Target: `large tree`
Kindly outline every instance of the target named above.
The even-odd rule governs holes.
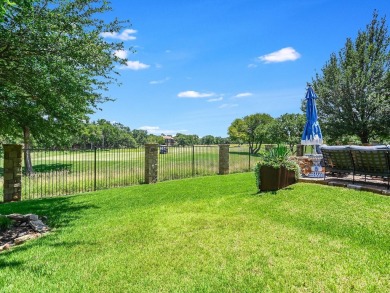
[[[267,125],[273,121],[273,118],[268,114],[264,114],[257,113],[255,114],[249,115],[242,118],[235,119],[232,123],[228,129],[228,133],[232,141],[249,144],[249,149],[251,154],[256,154],[260,150],[261,146],[265,141],[267,137]]]
[[[385,18],[378,19],[378,13],[374,12],[372,21],[367,26],[365,31],[359,31],[356,40],[348,38],[343,49],[337,55],[333,53],[328,61],[322,69],[322,75],[318,74],[313,82],[314,89],[319,97],[316,101],[321,125],[326,135],[337,138],[347,135],[357,135],[363,143],[368,143],[372,137],[390,137],[390,53],[389,49],[390,39]]]
[[[100,103],[110,99],[103,94],[109,84],[116,82],[114,69],[117,62],[123,63],[126,61],[117,57],[113,52],[123,49],[123,43],[110,43],[101,38],[101,33],[107,31],[114,32],[122,29],[123,23],[116,20],[107,24],[98,16],[110,9],[109,2],[102,0],[41,0],[33,3],[32,9],[22,9],[0,24],[0,131],[4,133],[17,133],[22,130],[24,137],[25,149],[28,150],[32,135],[37,141],[44,140],[59,143],[71,133],[75,133],[79,127]],[[32,172],[27,151],[25,157],[27,172]]]
[[[210,135],[205,135],[207,136],[203,136],[200,140],[200,143],[203,145],[211,145],[216,144],[216,140],[214,136]]]
[[[301,139],[302,132],[303,132],[306,119],[305,115],[301,114],[292,114],[286,113],[277,118],[271,123],[267,129],[268,136],[270,142],[279,144],[282,143],[288,143],[291,153],[293,151],[294,145],[300,143]]]

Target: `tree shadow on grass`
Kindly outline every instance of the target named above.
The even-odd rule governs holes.
[[[31,200],[4,204],[0,204],[0,214],[4,215],[14,213],[26,214],[31,213],[41,216],[45,216],[48,218],[47,223],[51,229],[57,229],[63,227],[68,227],[72,226],[74,221],[82,217],[85,211],[89,209],[98,209],[96,205],[91,204],[87,201],[75,201],[73,197],[58,197],[54,198],[51,198],[39,200]],[[24,265],[24,262],[16,261],[9,261],[10,256],[15,253],[19,253],[30,248],[32,243],[42,243],[43,240],[48,245],[53,245],[57,239],[56,233],[53,231],[45,236],[26,243],[19,247],[15,247],[9,251],[5,251],[0,254],[0,268],[13,267],[19,267]],[[57,243],[56,246],[67,246],[69,247],[79,245],[93,245],[93,243],[85,243],[81,241],[77,241],[73,243]]]
[[[248,157],[249,155],[249,153],[247,152],[231,151],[229,151],[229,154],[234,155],[238,155]],[[262,156],[258,153],[259,154],[252,154],[249,156],[254,157],[258,157]]]
[[[34,173],[47,173],[56,172],[71,171],[72,167],[72,164],[61,164],[55,163],[57,164],[44,164],[34,165],[33,167]],[[0,167],[0,177],[4,176],[4,168],[2,167]],[[24,175],[26,172],[24,171],[26,171],[25,167],[22,167],[22,171]]]
[[[42,216],[46,216],[48,219],[48,226],[58,228],[64,226],[68,226],[75,220],[82,216],[82,211],[93,208],[98,208],[98,207],[87,202],[75,201],[73,197],[55,197],[53,198],[49,198],[37,200],[37,199],[11,203],[5,203],[0,205],[0,214],[6,214],[17,213],[24,214],[33,213]]]
[[[66,171],[70,171],[72,166],[72,164],[62,164],[56,163],[54,164],[44,164],[34,165],[33,167],[34,173],[45,173]],[[25,169],[23,166],[23,173],[25,173]]]
[[[18,267],[24,264],[22,263],[24,262],[16,261],[2,261],[0,258],[0,270],[8,267]],[[1,259],[1,255],[0,257]]]

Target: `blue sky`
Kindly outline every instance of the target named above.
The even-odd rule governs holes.
[[[390,16],[390,2],[386,0],[305,0],[299,1],[219,0],[115,0],[111,2],[114,10],[104,16],[108,21],[114,17],[130,20],[131,25],[117,34],[103,34],[107,40],[123,40],[127,49],[134,48],[136,53],[127,51],[115,52],[120,56],[129,58],[128,66],[118,68],[122,85],[110,87],[109,96],[117,100],[100,105],[102,109],[92,116],[92,120],[103,119],[119,122],[133,129],[145,129],[154,134],[172,134],[179,133],[227,137],[227,129],[233,120],[254,113],[267,113],[274,117],[287,113],[300,113],[300,103],[305,94],[306,85],[322,68],[332,53],[340,51],[348,37],[355,38],[359,29],[363,30],[371,20],[374,9],[378,10],[380,16]]]

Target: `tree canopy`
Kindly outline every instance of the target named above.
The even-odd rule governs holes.
[[[271,122],[268,126],[266,130],[269,142],[278,144],[283,143],[287,143],[292,153],[294,145],[299,144],[301,140],[302,131],[303,131],[306,120],[305,114],[294,114],[286,113],[277,118]]]
[[[4,18],[8,17],[12,17],[13,13],[19,10],[24,9],[31,8],[31,7],[33,0],[0,0],[0,22],[4,21]]]
[[[267,126],[274,120],[269,114],[263,113],[257,113],[255,114],[249,115],[242,118],[235,119],[229,127],[228,129],[228,133],[231,139],[236,142],[243,143],[249,143],[250,154],[256,154],[260,149],[262,144],[266,141],[267,137]]]
[[[110,9],[109,2],[102,0],[79,0],[75,1],[59,0],[39,0],[33,2],[31,9],[20,9],[0,23],[0,131],[4,134],[17,135],[22,131],[24,135],[24,141],[27,148],[32,136],[38,141],[60,143],[72,133],[76,132],[87,119],[87,115],[97,109],[99,103],[109,100],[104,94],[109,84],[115,83],[115,65],[126,61],[114,55],[114,51],[124,49],[123,43],[110,43],[104,40],[100,33],[107,31],[121,31],[124,23],[117,20],[107,23],[98,17]]]
[[[373,137],[390,138],[390,53],[389,49],[390,39],[385,17],[378,19],[378,13],[374,12],[372,22],[366,26],[365,31],[359,31],[356,40],[348,38],[343,49],[337,54],[333,53],[328,61],[322,69],[322,74],[317,74],[313,82],[314,89],[319,97],[316,101],[320,122],[325,134],[334,138],[339,138],[346,135],[357,135],[363,143],[368,143]]]
[[[137,146],[137,143],[132,134],[132,132],[129,127],[117,122],[112,123],[104,119],[100,119],[95,122],[90,123],[86,124],[79,135],[74,138],[73,143],[83,148],[90,148],[94,147],[103,148],[133,148]]]

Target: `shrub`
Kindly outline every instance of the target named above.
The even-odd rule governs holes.
[[[260,170],[262,166],[266,166],[271,167],[277,169],[281,167],[284,167],[289,170],[295,172],[295,179],[298,180],[300,176],[300,169],[298,163],[288,158],[290,153],[287,147],[278,145],[262,155],[260,161],[256,165],[254,169],[255,173],[256,181],[257,186],[260,187],[261,185]]]
[[[2,232],[6,230],[11,227],[12,221],[10,219],[3,215],[0,215],[0,232]]]

